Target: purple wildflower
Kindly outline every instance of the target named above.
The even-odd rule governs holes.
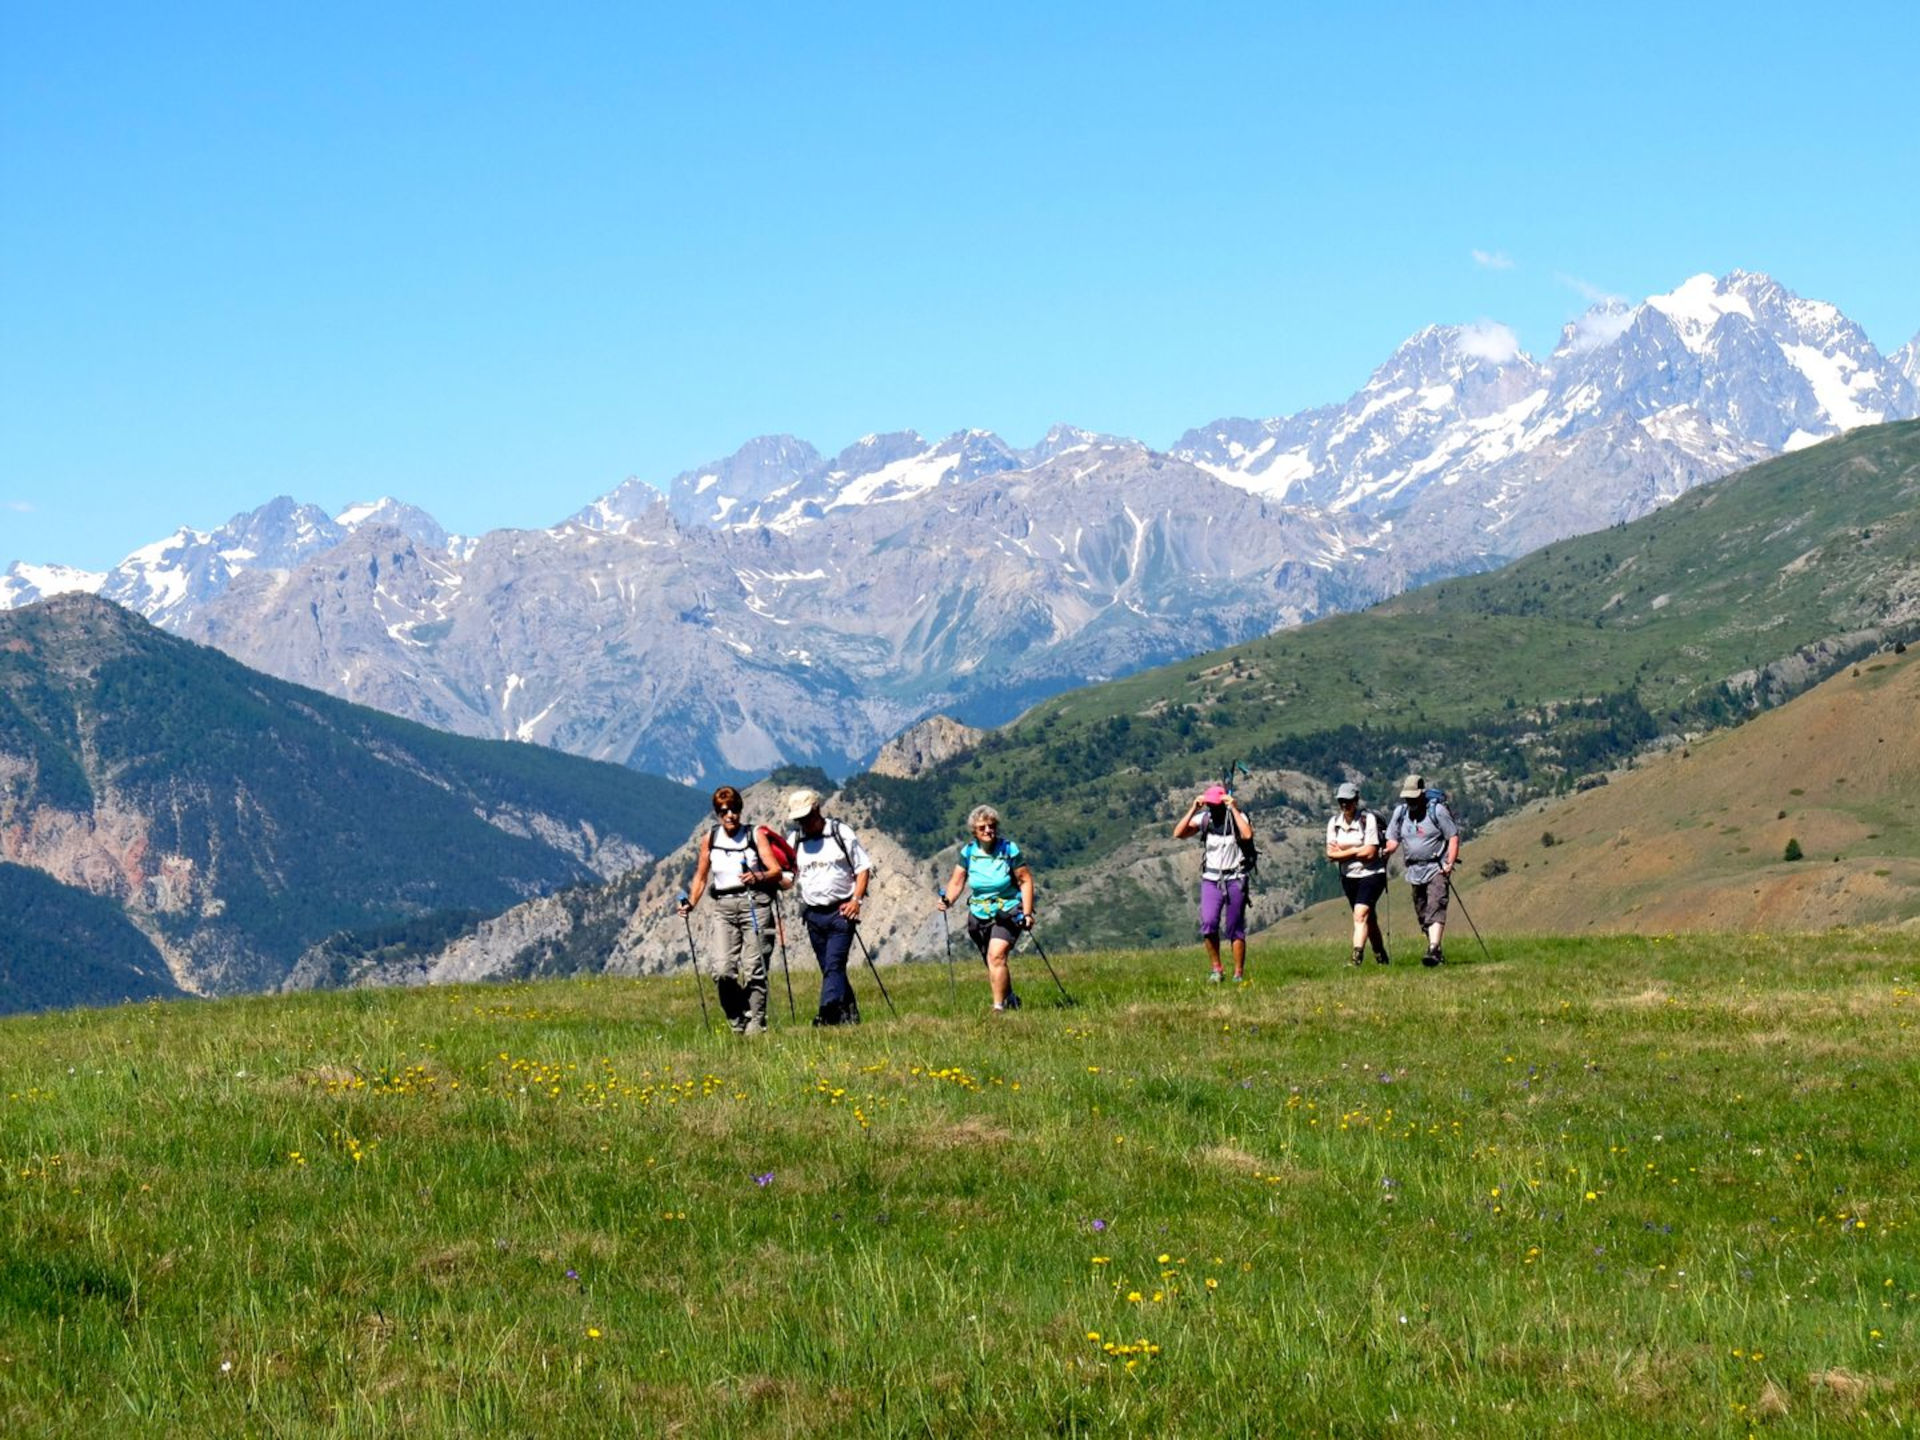
[[[756,1185],[763,1188],[771,1184],[774,1178],[774,1172],[770,1171],[756,1175],[753,1177]]]
[[[1091,1229],[1096,1233],[1103,1233],[1107,1228],[1107,1223],[1104,1219],[1096,1218],[1091,1223]]]

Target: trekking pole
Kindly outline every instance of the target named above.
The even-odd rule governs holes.
[[[860,935],[856,925],[851,928],[851,932],[861,949],[878,988],[892,1015],[898,1019],[898,1013],[884,985],[870,950]]]
[[[703,1019],[703,1029],[711,1033],[710,1017],[704,996],[704,982],[700,975],[690,919],[690,909],[682,909],[682,918],[685,923],[689,949],[689,956],[696,982],[696,991],[699,998]],[[679,898],[679,902],[683,907],[689,904],[689,895],[684,891]]]
[[[1031,925],[1026,927],[1026,935],[1032,942],[1034,949],[1039,955],[1062,996],[1061,1005],[1068,1008],[1075,1007],[1079,1003],[1067,991],[1057,974]]]
[[[1391,954],[1393,946],[1392,931],[1390,920],[1390,907],[1387,902],[1390,891],[1390,877],[1388,883],[1384,886],[1373,910],[1373,916],[1381,931],[1383,943]]]
[[[1460,905],[1462,915],[1467,921],[1475,936],[1486,959],[1491,963],[1491,955],[1458,890],[1451,890],[1451,900]]]
[[[945,945],[946,960],[950,984],[950,1000],[957,1004],[957,984],[955,977],[951,945],[951,938],[947,907],[943,905],[940,911]],[[946,893],[943,888],[935,886],[935,893],[944,902]]]
[[[779,946],[783,971],[789,996],[790,1010],[790,1018],[797,1024],[797,1013],[792,986],[785,935],[785,918],[780,896],[771,896],[775,919],[775,931]]]

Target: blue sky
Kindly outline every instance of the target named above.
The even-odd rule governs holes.
[[[632,475],[661,482],[760,433],[793,432],[830,451],[872,430],[989,428],[1025,445],[1058,420],[1166,444],[1221,415],[1271,416],[1346,397],[1404,336],[1429,323],[1499,319],[1542,354],[1594,291],[1640,299],[1702,271],[1765,270],[1799,293],[1835,302],[1888,351],[1920,331],[1920,134],[1911,109],[1920,6],[1507,7],[1210,5],[729,6],[111,5],[0,0],[0,567],[13,558],[103,568],[184,522],[205,529],[282,492],[329,507],[393,493],[462,532],[553,522]]]

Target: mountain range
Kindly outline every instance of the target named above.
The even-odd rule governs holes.
[[[1270,420],[1222,419],[1189,431],[1167,450],[1061,426],[1024,450],[980,430],[930,442],[911,432],[869,436],[829,458],[794,436],[763,437],[660,486],[632,479],[548,529],[451,538],[423,511],[389,500],[331,515],[282,497],[209,533],[183,529],[102,575],[16,563],[0,577],[0,607],[65,589],[93,590],[266,672],[463,735],[519,739],[691,780],[762,772],[782,762],[854,768],[905,727],[933,713],[997,725],[1049,695],[1369,604],[1425,580],[1489,568],[1553,540],[1637,518],[1714,477],[1863,425],[1920,414],[1920,338],[1886,357],[1833,305],[1801,299],[1764,275],[1698,276],[1637,306],[1605,301],[1568,326],[1547,360],[1532,359],[1502,325],[1432,327],[1409,338],[1347,402]]]
[[[1191,939],[1197,851],[1168,832],[1200,787],[1226,774],[1236,779],[1263,848],[1253,917],[1264,928],[1339,890],[1321,847],[1335,785],[1350,780],[1383,813],[1409,770],[1445,786],[1469,832],[1469,865],[1500,855],[1527,877],[1610,863],[1611,820],[1553,820],[1579,843],[1564,856],[1539,857],[1487,823],[1537,802],[1607,792],[1637,797],[1638,842],[1670,855],[1676,827],[1713,830],[1709,877],[1725,901],[1777,882],[1837,894],[1824,878],[1769,872],[1786,826],[1759,823],[1760,808],[1787,808],[1806,841],[1847,862],[1847,899],[1879,908],[1779,910],[1807,919],[1910,915],[1920,893],[1905,886],[1920,845],[1889,798],[1914,787],[1912,727],[1898,709],[1907,688],[1827,689],[1797,712],[1813,722],[1772,724],[1774,711],[1835,672],[1913,676],[1892,661],[1920,637],[1920,422],[1861,429],[1698,488],[1647,518],[1546,547],[1495,572],[1437,582],[1369,608],[1057,697],[989,735],[931,720],[888,748],[885,768],[853,777],[827,804],[857,829],[878,862],[864,931],[881,958],[939,957],[945,941],[928,897],[949,871],[969,807],[992,802],[1037,868],[1049,947],[1173,944]],[[685,943],[669,905],[692,865],[697,832],[645,876],[529,902],[446,943],[315,953],[288,983],[410,984],[588,970],[655,972],[684,963]],[[1667,764],[1711,732],[1739,737],[1711,748],[1734,757],[1688,817],[1664,813],[1659,779],[1696,773]],[[775,821],[783,777],[747,789],[749,820]],[[1634,866],[1650,924],[1674,910],[1649,899],[1661,872]],[[1766,781],[1729,822],[1723,811],[1743,772]],[[1619,887],[1575,873],[1567,888],[1594,905]],[[1859,794],[1837,779],[1797,795],[1793,776],[1852,776]],[[1682,852],[1705,857],[1697,834]]]

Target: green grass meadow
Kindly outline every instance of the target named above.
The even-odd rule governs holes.
[[[1209,986],[1200,951],[1053,956],[1079,1006],[1066,1009],[1037,961],[1015,962],[1025,1010],[992,1019],[977,962],[961,966],[957,1002],[939,964],[886,969],[896,1020],[861,969],[864,1028],[822,1032],[786,1025],[753,1042],[705,1032],[689,977],[140,1005],[0,1021],[0,1434],[970,1435],[1900,1435],[1920,1424],[1920,1000],[1920,936],[1860,931],[1818,936],[1496,941],[1491,961],[1453,934],[1448,968],[1346,969],[1344,942],[1254,951],[1252,985]],[[803,1022],[816,976],[794,970]]]

